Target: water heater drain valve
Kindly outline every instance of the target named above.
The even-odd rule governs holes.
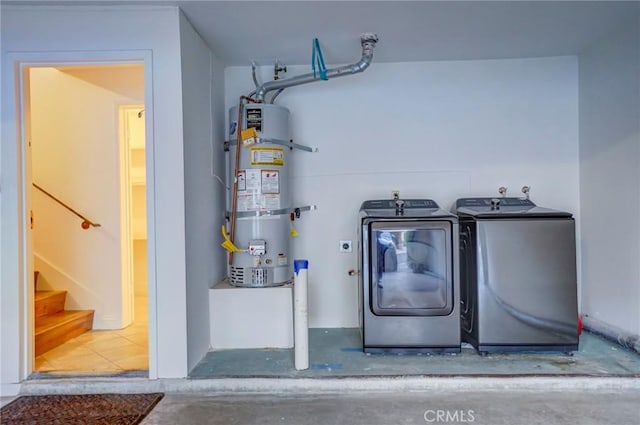
[[[250,255],[257,256],[261,256],[266,254],[266,240],[261,240],[255,239],[250,241],[249,247],[248,251]]]

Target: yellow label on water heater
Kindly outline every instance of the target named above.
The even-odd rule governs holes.
[[[242,144],[246,147],[257,143],[257,134],[255,128],[249,128],[241,131],[241,136]]]
[[[250,164],[253,166],[259,165],[280,166],[284,166],[284,148],[257,147],[255,148],[250,148]]]

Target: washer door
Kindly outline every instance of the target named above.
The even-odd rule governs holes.
[[[375,315],[386,316],[423,316],[448,315],[453,311],[452,266],[452,224],[448,221],[381,221],[370,223],[370,242],[369,253],[371,260],[369,264],[371,310]]]

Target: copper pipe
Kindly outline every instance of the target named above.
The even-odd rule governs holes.
[[[240,152],[242,144],[242,138],[241,133],[243,126],[243,118],[244,106],[243,101],[247,101],[256,103],[256,100],[248,96],[240,96],[239,100],[238,113],[236,146],[236,150],[234,172],[234,180],[232,202],[232,207],[230,221],[231,219],[230,228],[230,241],[235,244],[235,231],[236,223],[237,203],[238,181],[240,158]],[[229,265],[232,265],[234,252],[229,252]]]

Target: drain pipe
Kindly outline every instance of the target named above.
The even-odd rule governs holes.
[[[352,64],[326,70],[327,79],[330,79],[362,72],[369,66],[373,57],[373,50],[378,40],[377,35],[372,33],[361,34],[362,56],[358,62]],[[257,89],[255,98],[259,102],[264,102],[266,94],[273,91],[295,86],[309,83],[320,80],[319,74],[308,73],[299,76],[281,80],[270,81],[263,84]]]
[[[308,325],[308,260],[294,260],[294,286],[293,290],[294,294],[294,363],[296,370],[305,370],[309,368],[309,348]]]

